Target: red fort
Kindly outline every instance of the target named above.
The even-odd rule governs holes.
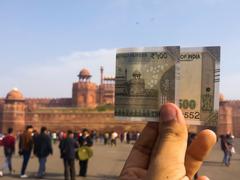
[[[100,67],[100,75],[101,79],[100,84],[98,84],[91,82],[91,75],[89,69],[82,69],[78,75],[78,81],[73,83],[72,90],[72,98],[66,98],[49,99],[39,98],[24,98],[24,96],[18,89],[14,89],[7,93],[6,98],[0,98],[0,132],[5,133],[9,127],[13,127],[15,132],[22,131],[26,125],[32,124],[38,131],[41,126],[46,126],[51,130],[55,131],[72,129],[77,131],[83,128],[87,128],[100,131],[112,130],[121,131],[141,131],[145,125],[145,122],[136,122],[120,121],[114,120],[114,115],[113,111],[115,88],[115,79],[112,77],[105,77],[103,67]],[[240,137],[240,100],[231,101],[226,99],[221,94],[220,99],[219,119],[217,127],[217,135],[231,133],[237,137]]]
[[[115,79],[112,77],[105,77],[103,67],[100,67],[100,74],[101,80],[99,86],[95,83],[91,82],[91,75],[88,69],[82,69],[78,75],[78,81],[73,83],[72,90],[72,98],[66,98],[49,99],[39,98],[24,98],[23,94],[16,88],[7,93],[6,97],[0,99],[0,132],[5,133],[9,127],[13,127],[15,132],[22,131],[26,125],[33,125],[38,131],[41,126],[46,126],[51,130],[55,131],[72,129],[77,131],[83,128],[87,128],[100,131],[111,130],[122,131],[126,130],[133,131],[141,131],[145,124],[142,122],[137,123],[135,122],[122,122],[114,120],[114,115],[113,111],[115,88]]]

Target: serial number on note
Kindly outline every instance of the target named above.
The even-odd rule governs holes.
[[[192,99],[188,100],[190,99],[180,99],[179,102],[179,106],[181,110],[182,108],[183,112],[184,118],[189,119],[200,119],[200,112],[196,111],[194,111],[196,108],[196,101]]]
[[[200,112],[183,112],[184,118],[189,119],[200,119]]]

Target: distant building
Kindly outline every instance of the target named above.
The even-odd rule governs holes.
[[[21,92],[16,89],[12,89],[7,95],[5,101],[2,102],[1,115],[2,116],[1,123],[2,128],[6,131],[8,127],[12,127],[15,129],[24,129],[25,125],[25,111],[26,107],[25,100]]]
[[[222,94],[220,97],[220,108],[219,115],[218,128],[217,128],[219,136],[221,134],[225,134],[230,133],[237,137],[240,137],[240,100],[225,100],[223,96]]]
[[[72,90],[72,98],[66,98],[49,99],[43,98],[24,98],[23,94],[16,88],[10,91],[5,98],[0,99],[0,132],[6,132],[9,127],[13,127],[15,131],[22,131],[26,125],[30,124],[38,129],[42,126],[48,126],[49,129],[54,130],[65,130],[69,129],[78,130],[82,128],[87,128],[99,130],[112,130],[123,131],[124,129],[133,130],[141,130],[145,123],[131,123],[115,121],[112,110],[103,111],[96,109],[100,106],[104,106],[109,105],[113,107],[115,90],[115,78],[111,77],[104,77],[104,71],[102,66],[100,69],[100,85],[91,82],[91,75],[88,69],[82,69],[78,75],[78,81],[73,83]]]
[[[101,81],[100,85],[95,85],[97,84],[90,82],[91,76],[91,75],[89,71],[90,70],[84,69],[81,70],[78,76],[79,77],[79,81],[74,83],[73,85],[72,92],[72,105],[75,107],[95,107],[100,104],[114,104],[114,100],[115,86],[114,81],[115,83],[115,79],[110,77],[104,77],[103,74],[103,68],[102,66],[100,70],[101,74]]]

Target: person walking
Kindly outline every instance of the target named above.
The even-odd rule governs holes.
[[[28,125],[22,135],[20,135],[19,148],[19,155],[22,155],[23,157],[23,159],[21,171],[20,178],[28,178],[28,177],[25,173],[27,167],[31,154],[33,147],[33,140],[32,136],[33,128],[31,125]]]
[[[232,142],[229,135],[221,135],[221,149],[224,153],[223,162],[226,166],[229,166],[230,165],[231,157],[231,146]]]
[[[15,152],[15,142],[16,140],[13,134],[13,128],[9,128],[8,130],[8,134],[3,138],[2,142],[4,150],[4,154],[6,159],[5,164],[3,168],[3,169],[8,168],[11,175],[13,173],[12,164],[12,156]],[[3,177],[3,174],[2,175]]]
[[[67,137],[66,138],[61,140],[59,145],[61,156],[62,160],[63,158],[64,168],[64,174],[65,180],[69,180],[69,176],[71,180],[75,180],[76,173],[75,172],[75,151],[79,146],[78,142],[74,139],[74,134],[70,129],[67,133]]]
[[[221,149],[223,152],[223,158],[222,163],[226,165],[226,161],[227,157],[226,158],[227,154],[227,150],[226,152],[227,147],[226,144],[227,146],[226,141],[226,136],[224,135],[220,135],[220,145]]]
[[[230,166],[232,154],[235,153],[234,144],[234,136],[230,134],[227,134],[226,137],[227,151],[227,155],[228,153],[227,158],[228,156],[227,161],[228,162],[224,164],[227,166]]]
[[[90,135],[89,136],[89,131],[86,129],[85,128],[82,132],[82,136],[79,138],[79,142],[80,146],[79,150],[78,150],[80,171],[79,172],[79,176],[86,177],[87,173],[88,164],[88,160],[90,159],[93,154],[91,149],[89,148],[93,145],[93,141]]]
[[[51,154],[53,154],[52,144],[51,143],[51,139],[48,134],[47,132],[47,128],[42,126],[40,134],[36,136],[34,143],[34,155],[38,157],[39,163],[39,167],[37,175],[38,178],[43,178],[45,176],[46,168],[47,157]]]

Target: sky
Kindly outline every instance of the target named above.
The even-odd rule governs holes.
[[[240,99],[240,87],[239,83],[240,77],[240,62],[239,58],[240,46],[240,1],[236,0],[134,0],[74,0],[70,1],[64,0],[0,0],[0,97],[4,97],[12,88],[16,87],[27,97],[71,97],[72,83],[78,80],[77,75],[82,68],[88,68],[91,72],[93,82],[99,83],[100,79],[99,73],[100,65],[104,66],[105,74],[111,76],[115,75],[115,54],[117,48],[134,47],[147,47],[171,45],[179,45],[184,47],[221,46],[221,75],[220,90],[224,95],[226,99]]]

